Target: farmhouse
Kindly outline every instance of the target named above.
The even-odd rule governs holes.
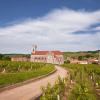
[[[31,55],[31,62],[42,62],[46,63],[59,64],[63,64],[64,62],[64,60],[63,55],[61,51],[35,51],[35,49],[33,49],[33,51]]]
[[[11,61],[30,61],[30,57],[24,56],[12,56],[11,59]]]

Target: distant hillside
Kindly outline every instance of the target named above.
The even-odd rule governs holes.
[[[30,56],[30,54],[2,54],[5,56],[10,56],[8,57],[15,56]]]
[[[98,50],[94,51],[87,51],[73,52],[63,52],[64,58],[65,59],[67,59],[67,57],[75,58],[86,59],[91,57],[92,58],[98,58]],[[30,54],[0,54],[0,60],[11,60],[9,59],[13,56],[25,56],[30,57]]]
[[[63,52],[64,58],[66,59],[68,57],[77,58],[81,57],[86,58],[90,58],[90,57],[94,58],[98,58],[98,50],[94,51],[86,51],[74,52]]]
[[[11,57],[14,56],[25,56],[30,57],[30,54],[0,54],[0,60],[11,60]]]

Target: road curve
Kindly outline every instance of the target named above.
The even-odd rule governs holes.
[[[30,100],[31,98],[35,99],[35,97],[36,97],[42,93],[41,88],[42,86],[46,86],[48,83],[48,82],[52,84],[52,86],[55,82],[55,81],[59,75],[62,79],[63,78],[66,77],[67,73],[68,72],[64,69],[60,67],[56,66],[55,66],[57,70],[56,72],[49,76],[39,80],[33,82],[28,84],[26,84],[22,86],[18,87],[8,90],[6,90],[0,93],[0,100]]]

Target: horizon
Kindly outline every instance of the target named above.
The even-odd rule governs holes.
[[[4,0],[0,0],[0,49],[0,53],[5,54],[18,53],[31,54],[32,48],[32,44],[36,44],[37,45],[39,50],[56,50],[72,52],[86,51],[90,51],[99,50],[100,48],[100,4],[100,0],[77,0],[77,2],[74,0],[66,1],[68,0],[41,0],[43,1],[37,0],[30,1],[28,0],[8,0],[10,1]]]
[[[26,55],[30,55],[32,53],[15,53],[11,52],[13,53],[0,53],[0,54],[13,55],[21,55],[19,54]],[[67,52],[74,53],[87,52],[91,52],[100,51],[98,50],[92,50],[90,51],[60,51],[62,52]],[[50,50],[41,50],[42,51],[52,51]],[[37,51],[41,51],[39,50],[37,50]],[[57,51],[55,50],[53,50],[53,51]],[[58,51],[59,51],[61,50],[57,50]]]

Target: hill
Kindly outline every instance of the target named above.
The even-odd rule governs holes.
[[[97,50],[95,51],[86,51],[72,52],[63,52],[64,58],[67,59],[67,57],[76,58],[83,58],[81,57],[88,59],[86,58],[91,58],[89,57],[94,58],[98,58],[99,54],[97,53],[100,51]]]

